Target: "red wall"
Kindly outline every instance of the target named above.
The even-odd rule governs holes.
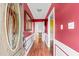
[[[45,18],[49,18],[48,17],[54,6],[54,3],[51,3],[51,5],[49,9],[48,8],[48,12]]]
[[[28,3],[25,3],[23,4],[24,10],[26,10],[29,15],[30,15],[33,20],[34,18],[27,4]]]
[[[24,37],[26,37],[30,35],[34,32],[34,30],[33,28],[33,32],[28,32],[25,30],[26,26],[26,18],[25,20],[26,17],[24,15]],[[29,14],[29,15],[33,20],[33,16],[27,4],[23,4],[24,10],[25,11]],[[34,25],[33,23],[33,27],[34,29]]]
[[[77,4],[67,4],[63,3],[65,4],[55,4],[55,9],[56,13],[55,11],[55,16],[56,20],[55,18],[56,22],[55,24],[56,30],[56,36],[55,36],[57,40],[61,42],[75,50],[79,52],[79,4],[75,3]],[[75,29],[73,29],[69,30],[67,26],[67,24],[70,22],[75,22]],[[65,29],[61,30],[60,29],[60,25],[63,24],[64,27],[63,28]]]

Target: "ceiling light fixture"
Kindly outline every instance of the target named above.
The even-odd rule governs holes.
[[[41,12],[43,10],[41,9],[37,9],[38,12]]]

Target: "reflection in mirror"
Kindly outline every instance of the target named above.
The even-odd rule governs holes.
[[[15,49],[17,44],[19,32],[19,20],[18,9],[18,5],[16,4],[8,4],[7,9],[6,20],[7,34],[9,46],[12,48],[10,49]]]

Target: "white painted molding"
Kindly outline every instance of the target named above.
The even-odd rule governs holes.
[[[29,47],[27,51],[25,51],[25,55],[23,56],[26,56],[29,52],[33,44],[33,42]]]
[[[27,52],[26,50],[25,53],[25,57],[27,55],[31,48],[33,44],[34,40],[33,38],[33,40],[30,45],[29,47],[24,46],[26,47],[24,48],[28,48]],[[32,36],[34,38],[35,32],[34,34],[33,32],[33,34],[29,36],[24,39],[24,42],[29,40],[29,38],[30,40]]]
[[[31,34],[31,35],[25,38],[25,40],[27,40],[34,35],[36,34],[34,33]]]
[[[58,56],[67,56],[67,54],[61,50],[57,45],[56,48],[55,46],[56,51],[55,55]]]
[[[48,48],[50,44],[48,42],[49,38],[48,40],[48,34],[44,33],[43,37],[45,38],[43,38],[47,46]]]
[[[55,39],[55,44],[58,46],[65,52],[70,56],[79,56],[79,53],[66,45],[62,43]],[[59,53],[61,53],[60,51]],[[57,50],[56,49],[56,51],[57,51]]]

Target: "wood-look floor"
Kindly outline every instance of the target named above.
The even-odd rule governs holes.
[[[43,39],[39,38],[35,40],[33,45],[31,49],[28,54],[28,56],[50,56],[50,54],[51,56],[50,51],[46,45],[42,40]]]

